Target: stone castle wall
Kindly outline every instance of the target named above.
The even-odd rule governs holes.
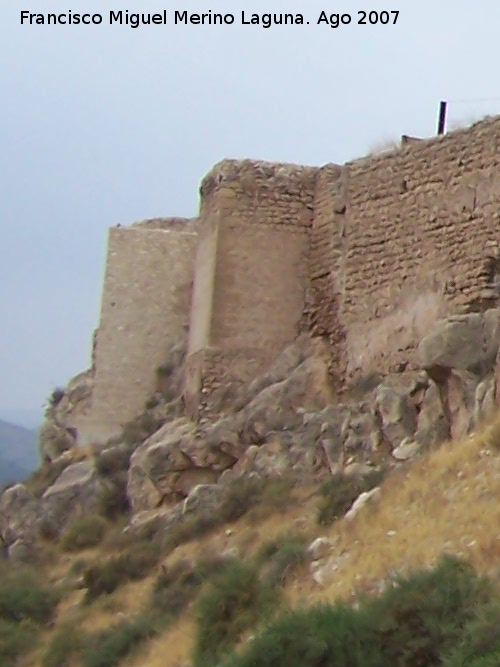
[[[177,218],[171,226],[168,220],[158,220],[128,227],[113,227],[109,233],[107,263],[103,291],[100,324],[96,339],[94,384],[88,413],[75,425],[81,433],[80,442],[102,441],[119,432],[122,425],[142,411],[145,400],[155,391],[156,369],[166,362],[170,346],[187,342],[196,238],[194,223],[187,221],[181,226]]]
[[[191,323],[186,400],[196,413],[201,402],[206,411],[211,411],[210,403],[224,403],[220,391],[233,388],[263,371],[280,350],[297,337],[304,308],[304,296],[307,284],[307,256],[316,170],[312,168],[263,162],[226,160],[215,167],[204,180],[201,187],[200,236],[196,266]]]
[[[316,296],[313,323],[316,332],[330,337],[333,346],[339,345],[334,358],[342,357],[341,369],[348,377],[373,370],[384,372],[410,367],[415,361],[415,349],[418,341],[437,317],[453,313],[483,310],[496,304],[498,298],[497,257],[500,239],[500,118],[485,120],[469,129],[431,140],[411,143],[389,154],[356,161],[341,167],[327,165],[318,176],[311,246],[311,279]]]
[[[195,417],[224,409],[225,401],[241,383],[264,371],[275,355],[305,329],[329,342],[331,376],[339,389],[373,372],[398,372],[415,367],[417,343],[437,318],[454,313],[478,311],[497,305],[500,292],[500,118],[492,118],[461,131],[430,140],[402,142],[402,148],[342,165],[328,164],[321,168],[263,162],[226,160],[215,166],[201,182],[199,219],[189,222],[182,219],[158,219],[111,231],[101,319],[96,348],[94,388],[86,431],[99,438],[139,412],[152,389],[155,369],[162,364],[167,346],[174,341],[188,344],[184,398],[188,413]]]

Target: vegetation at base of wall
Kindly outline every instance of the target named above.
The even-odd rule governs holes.
[[[449,667],[459,667],[459,662],[443,663],[443,658],[467,636],[480,608],[492,603],[492,583],[477,574],[469,564],[459,559],[445,555],[434,568],[417,570],[395,580],[379,598],[366,598],[359,600],[356,606],[341,602],[285,614],[277,620],[238,654],[234,654],[224,663],[224,667],[294,667],[332,665],[336,667],[385,667],[392,664],[401,667],[436,667],[445,664]],[[493,650],[498,652],[498,643],[492,642]]]
[[[275,607],[277,600],[276,591],[260,582],[256,567],[233,562],[221,576],[215,578],[206,592],[197,602],[197,625],[194,667],[207,667],[218,664],[222,657],[227,654],[238,641],[243,633],[264,619]]]
[[[56,387],[50,394],[47,402],[49,407],[52,408],[56,407],[60,403],[63,398],[65,394],[64,388]]]
[[[317,520],[318,524],[325,526],[331,525],[335,521],[344,516],[358,496],[363,492],[367,492],[381,483],[384,475],[384,471],[375,471],[361,478],[347,476],[340,473],[334,475],[325,483],[321,486],[320,493],[322,498],[318,510]]]
[[[94,547],[101,543],[107,530],[108,524],[104,518],[98,515],[86,515],[76,519],[67,526],[62,535],[60,541],[60,545],[63,550],[69,552],[76,552],[87,548]]]
[[[157,431],[163,424],[165,420],[158,417],[146,411],[140,415],[125,424],[122,435],[123,440],[128,446],[136,447],[151,435]]]
[[[127,493],[127,471],[116,473],[107,482],[101,490],[98,499],[98,513],[106,519],[113,521],[128,513],[130,509],[130,505]]]
[[[83,578],[84,584],[87,590],[85,599],[88,604],[102,595],[108,595],[112,593],[119,587],[128,582],[142,579],[147,576],[160,559],[161,553],[157,543],[140,543],[118,556],[99,562],[95,562],[84,571]]]
[[[97,474],[104,478],[112,478],[116,475],[128,470],[131,456],[133,452],[133,446],[126,445],[116,445],[95,451],[94,457],[95,463],[95,467]]]

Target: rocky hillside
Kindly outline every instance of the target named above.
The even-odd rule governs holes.
[[[26,428],[0,420],[0,485],[10,482],[22,479],[39,465],[39,457],[37,449],[37,436],[35,432]]]
[[[496,557],[498,550],[496,496],[500,489],[500,427],[495,420],[500,332],[499,309],[440,321],[420,343],[421,369],[387,375],[353,378],[348,390],[339,396],[329,382],[328,357],[321,341],[302,337],[280,355],[266,374],[242,387],[221,387],[218,418],[194,423],[184,415],[180,391],[183,368],[183,351],[172,350],[172,371],[161,389],[116,440],[86,450],[75,447],[75,434],[65,426],[65,412],[79,393],[72,383],[72,401],[62,392],[53,398],[41,436],[42,467],[23,483],[11,486],[0,495],[0,533],[7,558],[0,599],[0,657],[28,666],[139,667],[235,666],[265,664],[263,655],[274,655],[272,664],[285,665],[458,665],[462,657],[445,657],[475,618],[472,609],[495,604]],[[309,609],[314,602],[346,600],[348,607],[328,609],[324,620],[307,611],[279,622],[270,638],[257,636],[265,619],[280,619],[287,609]],[[415,653],[386,638],[403,627]],[[357,658],[344,650],[344,662],[336,662],[334,642],[359,648]],[[370,664],[362,646],[379,646]],[[437,594],[417,597],[411,591],[425,588]],[[347,634],[341,637],[325,629],[342,626]],[[399,578],[420,567],[437,568],[413,573],[408,581]],[[31,590],[28,609],[19,591]],[[437,639],[429,629],[443,626]],[[486,585],[476,572],[491,577]],[[443,552],[454,557],[441,562]],[[421,619],[405,627],[408,618]]]

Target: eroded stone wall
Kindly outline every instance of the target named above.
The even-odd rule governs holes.
[[[328,164],[321,168],[243,160],[226,160],[213,167],[200,186],[200,217],[194,222],[176,218],[150,220],[111,231],[101,322],[95,352],[94,387],[88,433],[100,438],[139,412],[153,385],[154,373],[171,341],[185,341],[190,324],[184,395],[187,412],[194,418],[223,410],[240,385],[264,371],[275,356],[303,330],[327,341],[330,352],[330,372],[339,390],[370,373],[401,372],[415,368],[417,343],[437,319],[454,313],[480,311],[499,304],[500,281],[500,118],[495,118],[432,140],[403,141],[400,149],[340,165]]]
[[[388,154],[359,160],[340,167],[328,165],[321,170],[316,191],[314,222],[311,239],[311,275],[314,295],[313,330],[329,339],[338,365],[337,371],[345,379],[373,371],[398,371],[413,366],[417,342],[438,317],[453,313],[485,309],[497,303],[498,248],[500,240],[500,118],[486,120],[468,129],[431,140],[408,144]]]
[[[192,231],[184,232],[177,219],[171,227],[166,220],[161,224],[146,224],[112,228],[109,233],[106,273],[104,283],[100,324],[95,347],[95,374],[90,409],[84,422],[79,422],[80,442],[102,441],[117,433],[123,424],[141,412],[145,401],[155,389],[156,369],[165,363],[170,346],[187,342],[194,264],[197,235]],[[192,223],[186,222],[186,228],[193,230]]]
[[[201,184],[200,244],[196,269],[190,341],[190,362],[188,366],[188,405],[201,403],[202,411],[211,411],[211,401],[221,405],[220,387],[236,386],[262,372],[279,351],[298,334],[303,313],[308,280],[307,257],[312,216],[316,168],[260,162],[227,160],[214,167]],[[206,307],[208,300],[212,304],[209,312]],[[191,395],[198,391],[199,400]]]

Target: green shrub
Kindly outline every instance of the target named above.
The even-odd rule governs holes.
[[[362,493],[370,490],[382,482],[384,471],[374,471],[363,478],[359,478],[346,476],[340,473],[334,475],[321,487],[320,491],[322,498],[318,511],[317,522],[321,525],[330,525],[338,519],[344,516],[358,496]]]
[[[88,515],[75,519],[65,530],[61,537],[60,544],[64,551],[72,552],[76,552],[86,548],[97,546],[102,540],[105,534],[108,525],[103,517],[96,515]]]
[[[172,616],[177,616],[196,596],[204,579],[202,575],[188,561],[182,560],[167,569],[163,568],[156,580],[153,589],[151,603],[152,608]]]
[[[260,549],[257,555],[257,562],[262,564],[263,568],[262,577],[263,581],[270,586],[275,587],[283,586],[287,580],[299,567],[305,563],[307,559],[305,539],[303,536],[295,535],[284,536],[266,544]]]
[[[153,395],[153,396],[146,400],[144,404],[144,409],[147,410],[151,410],[158,406],[161,402],[161,398],[157,395]]]
[[[480,632],[472,622],[476,610],[491,599],[491,583],[476,574],[470,565],[453,557],[444,557],[433,570],[418,570],[396,580],[394,588],[388,588],[378,599],[360,599],[356,608],[342,603],[287,614],[276,621],[237,655],[233,655],[223,663],[224,667],[356,667],[463,667],[471,665],[475,667],[498,667],[492,656],[499,654],[499,646],[493,632],[494,621]],[[452,657],[445,663],[442,658],[455,647],[459,647],[461,662]],[[491,652],[479,656],[478,645]],[[464,642],[464,630],[468,628],[469,640]]]
[[[461,637],[460,643],[443,661],[443,667],[465,667],[481,665],[500,665],[500,601],[496,599],[490,603],[480,606],[475,615],[465,627]],[[497,662],[492,662],[496,656]]]
[[[19,659],[31,651],[36,645],[38,638],[38,628],[28,622],[18,623],[0,618],[0,667],[12,667],[19,664]]]
[[[48,403],[49,407],[53,408],[57,406],[61,401],[65,395],[65,391],[63,388],[57,387],[51,393],[48,399]]]
[[[97,473],[102,477],[111,478],[118,473],[128,470],[131,455],[133,451],[132,447],[128,445],[116,445],[98,451],[95,456],[95,465]]]
[[[116,667],[124,658],[132,653],[139,645],[155,636],[159,631],[159,625],[156,619],[148,615],[144,615],[134,620],[123,622],[96,635],[91,641],[89,646],[83,655],[83,666],[88,667]]]
[[[164,420],[148,412],[145,412],[137,417],[126,423],[123,429],[123,439],[126,444],[135,448],[143,442],[147,438],[159,429],[164,422]]]
[[[42,624],[49,623],[52,619],[59,597],[58,593],[52,588],[40,584],[38,576],[30,570],[24,569],[6,569],[1,572],[0,581],[0,619],[8,621],[19,622],[29,620]]]
[[[223,574],[214,579],[208,591],[199,599],[197,607],[197,629],[194,667],[206,667],[217,664],[238,640],[243,632],[255,625],[269,613],[276,601],[276,593],[262,585],[258,578],[256,569],[235,563],[229,566]]]
[[[69,661],[82,653],[83,649],[87,642],[86,634],[79,630],[75,625],[69,624],[64,624],[56,630],[49,644],[42,657],[42,667],[66,667]]]
[[[265,480],[251,477],[235,480],[228,484],[218,510],[210,514],[190,515],[169,530],[164,540],[165,551],[171,550],[179,545],[201,537],[209,532],[226,523],[237,520],[247,513],[249,509],[256,506],[262,497]]]
[[[219,525],[228,522],[234,521],[243,516],[262,499],[266,483],[262,477],[243,477],[233,480],[227,487],[219,509],[217,513],[217,521]]]
[[[85,570],[83,577],[84,585],[87,589],[86,602],[90,602],[104,594],[111,594],[120,586],[130,581],[142,579],[147,576],[153,567],[158,563],[160,556],[160,550],[156,544],[139,543],[134,547],[129,548],[126,552],[116,557],[110,558],[102,562],[96,562]]]
[[[369,620],[366,615],[345,604],[338,603],[333,606],[316,607],[283,615],[260,635],[246,646],[240,655],[232,655],[222,666],[227,667],[304,667],[389,667],[391,663],[386,663],[377,646],[372,645],[373,636]]]
[[[114,474],[100,492],[98,500],[98,513],[105,518],[114,521],[128,512],[130,508],[127,492],[127,471]]]
[[[387,663],[407,667],[433,666],[441,664],[441,657],[459,642],[464,627],[473,617],[478,606],[487,603],[491,597],[491,585],[487,579],[477,575],[471,565],[455,557],[444,556],[432,570],[423,569],[414,571],[405,577],[396,579],[394,587],[387,589],[379,599],[368,603],[367,609],[372,616],[381,650],[386,657]]]

